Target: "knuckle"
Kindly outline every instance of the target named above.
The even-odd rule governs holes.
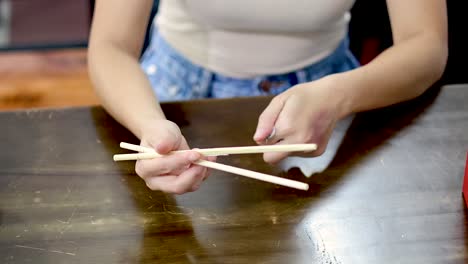
[[[152,181],[144,181],[146,182],[146,186],[150,189],[154,191],[159,190],[161,189]]]
[[[196,184],[198,185],[194,185],[191,189],[192,192],[194,192],[198,190],[201,186],[200,184]]]
[[[270,104],[277,104],[282,103],[282,101],[280,95],[277,96],[276,96],[271,100]]]
[[[273,155],[269,154],[271,155],[268,155],[269,153],[265,154],[264,153],[264,158],[263,158],[265,162],[270,164],[273,163],[274,163],[275,159]]]
[[[180,195],[186,193],[187,191],[185,187],[180,185],[174,185],[174,186],[171,191],[172,193]]]
[[[316,151],[315,152],[316,156],[320,156],[325,152],[326,148],[325,147],[321,147]]]
[[[171,121],[168,120],[167,122],[168,128],[173,130],[175,132],[180,132],[180,130],[179,126],[175,123]]]
[[[167,135],[169,140],[176,141],[180,141],[180,137],[181,133],[180,129],[175,123],[171,122],[170,121],[168,127],[168,131],[169,133]]]
[[[258,119],[259,119],[260,123],[262,121],[268,121],[268,118],[269,120],[271,115],[270,112],[272,111],[268,111],[271,109],[272,106],[282,103],[281,102],[278,95],[271,100],[269,104],[265,109],[260,115]]]
[[[167,164],[169,163],[164,162],[160,164],[159,163],[157,170],[159,173],[160,174],[165,174],[171,172],[171,169],[169,165]]]

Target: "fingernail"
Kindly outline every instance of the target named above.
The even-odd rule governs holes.
[[[274,137],[276,133],[276,130],[274,126],[270,134],[268,135],[267,140],[268,140]]]

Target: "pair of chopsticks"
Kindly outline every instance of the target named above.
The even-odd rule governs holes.
[[[289,145],[279,145],[257,146],[235,147],[212,148],[202,149],[193,149],[196,151],[205,156],[218,156],[236,154],[247,154],[271,152],[306,152],[316,150],[317,148],[316,144],[291,144]],[[271,175],[248,170],[205,160],[197,160],[194,164],[243,176],[292,188],[303,190],[308,190],[308,184]],[[157,153],[154,149],[122,142],[120,144],[120,148],[136,151],[141,153],[129,154],[118,154],[114,155],[114,161],[150,159],[161,157],[164,156]],[[182,153],[188,150],[182,150],[180,151],[174,151],[170,153]]]

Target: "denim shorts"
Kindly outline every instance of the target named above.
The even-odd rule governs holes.
[[[314,64],[292,72],[282,74],[261,76],[246,79],[234,78],[208,70],[191,62],[175,50],[154,30],[150,42],[141,59],[141,66],[146,74],[160,102],[179,101],[203,98],[223,98],[270,95],[276,95],[297,84],[313,81],[330,74],[348,71],[360,66],[348,47],[348,38],[344,39],[331,55]]]

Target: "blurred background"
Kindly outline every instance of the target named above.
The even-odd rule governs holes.
[[[87,41],[92,10],[89,1],[71,0],[0,0],[0,46],[3,50],[10,49],[18,49],[25,48],[29,49],[42,47],[79,46],[85,46]]]
[[[86,65],[86,49],[95,1],[79,0],[0,0],[0,110],[43,107],[60,107],[94,105],[98,103],[87,74]],[[363,64],[369,62],[383,50],[392,44],[390,27],[385,0],[357,0],[352,10],[352,18],[350,26],[350,44],[353,52]],[[468,68],[465,64],[468,60],[467,22],[463,14],[468,8],[468,1],[456,0],[447,0],[449,24],[449,61],[441,83],[445,84],[458,83],[468,83]],[[152,17],[158,12],[158,1],[154,1]]]

